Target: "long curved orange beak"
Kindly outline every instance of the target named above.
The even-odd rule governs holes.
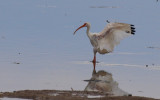
[[[86,22],[85,24],[76,29],[76,30],[73,34],[77,33],[75,32],[82,28],[86,26]]]

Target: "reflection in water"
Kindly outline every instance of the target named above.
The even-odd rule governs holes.
[[[113,80],[112,75],[112,74],[103,70],[101,70],[97,72],[95,71],[97,70],[93,69],[92,76],[90,80],[83,80],[88,82],[88,84],[85,88],[85,91],[96,91],[105,92],[111,94],[115,96],[125,96],[123,95],[128,96],[132,96],[118,87],[118,83],[117,82]],[[95,69],[95,64],[93,64],[93,65]]]

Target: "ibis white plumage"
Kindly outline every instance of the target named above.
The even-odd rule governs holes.
[[[130,24],[122,23],[116,23],[118,22],[112,23],[108,23],[108,24],[101,32],[97,33],[91,33],[90,31],[90,27],[91,27],[90,23],[87,22],[83,24],[83,25],[76,29],[76,32],[75,30],[74,34],[80,29],[84,27],[87,27],[87,32],[86,30],[87,35],[90,40],[91,43],[93,47],[94,57],[92,62],[95,63],[96,63],[96,54],[97,52],[101,54],[104,54],[109,53],[113,51],[115,46],[119,44],[121,40],[128,36],[133,35],[135,34],[135,30],[134,25]]]

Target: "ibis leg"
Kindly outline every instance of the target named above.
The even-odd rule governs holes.
[[[94,57],[92,61],[94,63],[96,63],[96,55],[94,55]]]
[[[92,61],[94,68],[95,71],[96,63],[96,56],[97,50],[95,49],[93,49],[94,55],[94,57]]]
[[[96,62],[96,54],[94,54],[94,57],[92,62],[94,67],[94,71],[95,70]]]
[[[93,71],[95,72],[96,63],[94,61],[93,63],[93,67],[94,67]]]

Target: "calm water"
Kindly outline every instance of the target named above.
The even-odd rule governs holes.
[[[113,0],[109,1],[103,0],[60,0],[36,0],[32,1],[24,0],[1,0],[0,3],[0,52],[0,91],[11,91],[29,89],[64,89],[71,90],[72,87],[75,90],[84,90],[87,84],[88,83],[82,80],[90,79],[92,75],[93,67],[89,61],[91,61],[93,56],[92,48],[85,33],[86,29],[85,28],[78,31],[74,37],[73,34],[74,30],[86,21],[91,23],[91,32],[99,32],[107,25],[106,20],[134,24],[136,28],[136,35],[130,37],[123,40],[120,45],[116,47],[113,53],[105,55],[96,55],[99,62],[96,67],[96,71],[103,70],[112,73],[114,79],[119,83],[119,87],[125,91],[134,95],[160,98],[160,77],[160,46],[159,42],[160,32],[160,15],[159,11],[160,7],[160,3],[155,0],[146,0],[145,2],[141,0]],[[156,48],[146,48],[151,46]]]

